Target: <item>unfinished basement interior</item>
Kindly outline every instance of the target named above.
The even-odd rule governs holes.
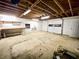
[[[0,59],[79,59],[79,0],[0,0]]]

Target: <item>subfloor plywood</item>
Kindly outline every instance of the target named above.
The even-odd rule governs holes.
[[[66,49],[74,53],[78,56],[79,56],[79,49],[78,51],[79,47],[79,40],[77,39],[72,38],[65,36],[57,35],[52,33],[44,32],[33,31],[33,32],[26,34],[13,37],[2,39],[0,42],[0,59],[52,59],[53,57],[54,50],[55,52],[59,46],[61,46]]]

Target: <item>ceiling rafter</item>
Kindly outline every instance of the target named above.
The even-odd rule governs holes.
[[[58,15],[54,14],[47,10],[41,7],[36,5],[35,7],[39,8],[39,9],[43,10],[53,16],[58,17]],[[31,1],[25,1],[32,5],[34,3],[29,2]]]
[[[57,15],[64,16],[58,12],[55,8],[53,8],[41,0],[40,1],[48,7],[55,12],[56,12]]]
[[[7,5],[16,9],[23,10],[24,10],[24,8],[13,6],[15,5],[10,4],[7,2],[0,1],[0,3],[6,4]]]
[[[24,17],[27,18],[38,17],[39,18],[43,16],[47,16],[46,15],[48,16],[49,14],[50,18],[50,19],[62,17],[77,16],[79,15],[79,6],[78,2],[79,2],[78,0],[48,0],[50,1],[46,0],[20,0],[19,4],[15,5],[12,4],[10,0],[0,0],[0,13],[4,14],[8,14],[15,15],[19,17],[23,12],[30,8],[32,11],[27,15],[23,16],[24,19]]]
[[[2,4],[0,4],[0,6],[5,7],[7,9],[13,10],[16,11],[21,12],[21,10],[10,7],[6,5],[6,6]]]
[[[60,3],[56,0],[53,0],[55,3],[61,10],[67,17],[68,15],[64,10]]]
[[[37,0],[34,4],[30,5],[32,6],[28,8],[30,9],[34,9],[32,8],[35,7],[40,1],[41,0]],[[19,16],[22,17],[24,15],[22,14]],[[25,12],[25,11],[24,10],[24,12]]]
[[[32,10],[36,11],[36,13],[40,13],[44,14],[45,13],[36,9],[32,8]],[[26,8],[26,6],[20,3],[19,5],[21,6],[21,4],[23,8]]]
[[[39,2],[40,4],[40,0],[38,0],[33,4],[32,4],[31,8],[30,6],[31,9],[36,11],[36,12],[40,13],[40,11],[38,11],[35,9],[34,8]]]
[[[73,13],[71,4],[70,0],[68,0],[68,2],[71,14],[73,17]]]
[[[18,16],[18,14],[20,12],[14,11],[14,10],[6,9],[5,7],[1,7],[1,5],[0,5],[0,12],[2,12],[2,13],[8,13],[12,15],[13,14],[14,15],[15,14],[15,15]],[[15,13],[17,13],[17,15]],[[8,11],[8,12],[5,12]],[[13,13],[11,14],[11,13]],[[9,12],[10,12],[10,13]]]
[[[73,11],[75,11],[79,10],[79,7],[75,8],[73,8]],[[69,13],[70,11],[71,10],[67,10],[66,13]],[[74,16],[74,15],[73,14],[73,16]]]
[[[31,9],[36,13],[42,14],[40,13],[44,14],[45,13],[34,8]],[[23,8],[27,8],[26,7],[24,4],[20,3],[19,5],[21,6],[21,4]]]
[[[32,9],[34,7],[39,3],[40,3],[40,0],[35,0],[37,1],[33,4],[32,4],[30,8]]]
[[[33,10],[38,13],[43,14],[45,13],[43,12],[33,8],[32,10]]]

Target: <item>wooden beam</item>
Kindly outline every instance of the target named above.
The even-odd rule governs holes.
[[[38,10],[33,8],[32,10],[37,11],[35,12],[40,13],[44,14],[44,12]]]
[[[16,11],[12,9],[9,9],[4,6],[1,6],[0,4],[0,13],[3,14],[14,15],[18,17],[22,12],[20,11]]]
[[[53,0],[55,3],[61,10],[67,17],[68,15],[65,11],[61,5],[57,0]]]
[[[41,7],[36,5],[35,7],[39,8],[39,9],[43,10],[53,16],[58,17],[58,15],[54,14],[47,10]],[[34,3],[32,3],[28,1],[25,1],[32,5]]]
[[[31,9],[37,5],[39,2],[40,4],[40,0],[38,0],[33,4],[32,4],[31,8],[30,6]]]
[[[10,4],[7,2],[0,1],[0,3],[4,4],[16,9],[23,10],[25,9],[17,6],[15,6],[11,4]]]
[[[41,1],[37,0],[34,4],[30,5],[32,6],[28,8],[30,9],[34,9],[32,8],[34,7]],[[23,15],[22,13],[20,17],[24,16]],[[24,10],[24,12],[25,12],[25,11]]]
[[[57,15],[64,16],[58,12],[55,8],[53,8],[41,0],[40,1],[48,7],[55,12],[56,12]]]
[[[58,15],[54,14],[47,10],[43,8],[39,7],[38,8],[45,11],[53,16],[58,17]]]
[[[40,11],[35,8],[33,8],[31,9],[37,12],[35,13],[40,13],[44,14],[44,12]],[[20,3],[19,6],[23,6],[21,7],[26,8],[26,6]]]
[[[68,0],[70,10],[72,17],[73,15],[73,13],[71,4],[70,0]]]
[[[17,9],[10,7],[6,5],[6,6],[2,4],[0,4],[0,6],[2,6],[4,8],[9,9],[9,11],[12,10],[20,12],[22,12],[22,10]]]
[[[23,11],[18,11],[11,9],[8,8],[2,5],[0,5],[0,11],[3,12],[7,12],[5,13],[11,12],[17,14],[22,12]]]
[[[73,13],[75,11],[79,11],[79,7],[75,8],[73,8]],[[70,11],[71,10],[67,10],[66,13],[69,13]],[[74,16],[74,15],[73,14],[73,16]]]

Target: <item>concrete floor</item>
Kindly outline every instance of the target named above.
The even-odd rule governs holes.
[[[52,59],[53,55],[53,52],[56,51],[59,46],[61,46],[70,51],[74,53],[78,56],[79,56],[79,49],[78,51],[79,47],[79,40],[78,39],[70,38],[66,36],[63,36],[50,33],[46,32],[39,32],[36,31],[26,34],[13,37],[7,38],[4,39],[0,41],[0,59]]]

